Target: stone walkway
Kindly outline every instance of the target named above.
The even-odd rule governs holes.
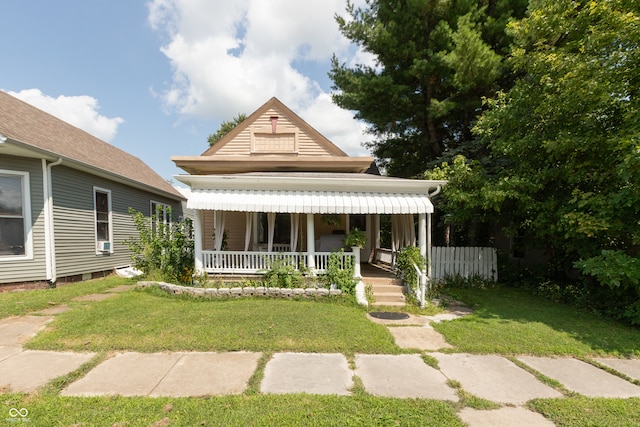
[[[462,409],[457,415],[470,426],[548,426],[553,425],[540,414],[529,411],[521,405],[534,398],[561,398],[563,394],[539,381],[534,375],[502,356],[437,352],[450,346],[429,324],[466,313],[461,312],[437,317],[411,316],[407,319],[395,321],[371,318],[387,326],[401,347],[429,351],[428,355],[438,360],[438,368],[427,366],[420,353],[393,355],[356,354],[350,362],[344,354],[276,353],[267,361],[259,388],[262,393],[297,393],[351,395],[354,377],[358,377],[365,391],[373,395],[398,398],[423,398],[457,402],[459,398],[450,380],[457,382],[463,390],[476,396],[505,406],[495,410]],[[258,352],[172,352],[148,354],[121,352],[111,356],[60,392],[66,396],[200,396],[241,394],[258,368],[262,354]],[[70,373],[92,358],[96,354],[24,350],[21,345],[53,321],[56,306],[35,315],[0,319],[0,391],[33,392],[55,378]],[[601,397],[640,397],[640,387],[593,365],[571,358],[558,358],[521,356],[517,359],[534,370],[558,381],[567,389],[586,396]],[[599,358],[594,361],[633,379],[640,380],[640,360]],[[82,297],[86,301],[100,301],[104,296]]]

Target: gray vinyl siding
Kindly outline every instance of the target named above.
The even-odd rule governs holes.
[[[150,201],[152,200],[170,205],[176,215],[181,214],[181,203],[152,194],[141,190],[60,165],[53,168],[53,183],[57,277],[71,276],[107,270],[131,264],[130,253],[124,241],[138,235],[128,210],[130,207],[147,215],[150,213]],[[113,253],[96,253],[94,202],[94,187],[110,191],[111,195],[113,242]]]
[[[44,204],[42,170],[41,160],[2,155],[0,155],[0,169],[12,171],[29,172],[32,239],[32,259],[3,261],[0,257],[0,283],[25,282],[46,280],[46,267],[43,206]]]

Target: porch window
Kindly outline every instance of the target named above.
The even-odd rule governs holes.
[[[112,243],[112,226],[111,203],[111,191],[97,188],[94,188],[94,198],[96,243],[96,249],[98,253],[102,253],[106,252],[111,253],[113,252]]]
[[[276,213],[275,218],[273,240],[272,244],[290,244],[291,232],[291,217],[289,213]],[[269,229],[268,218],[268,214],[264,213],[259,213],[259,230],[258,243],[262,245],[268,244],[269,234],[268,236]]]
[[[0,260],[31,258],[31,224],[29,182],[29,174],[25,172],[17,172],[0,170]]]

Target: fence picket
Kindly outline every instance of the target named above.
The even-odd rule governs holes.
[[[432,247],[431,268],[432,280],[442,280],[446,275],[457,274],[466,278],[477,275],[493,281],[497,281],[498,274],[497,263],[497,254],[495,248],[487,247]]]

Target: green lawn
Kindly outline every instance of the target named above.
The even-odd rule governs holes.
[[[59,304],[68,304],[72,309],[59,315],[45,330],[26,344],[27,348],[100,352],[93,362],[66,377],[55,380],[42,390],[32,395],[0,393],[0,408],[27,408],[32,425],[175,425],[180,426],[203,425],[354,425],[417,425],[454,426],[463,425],[455,415],[461,407],[491,408],[496,406],[467,394],[456,404],[422,399],[392,399],[370,396],[356,383],[352,396],[278,395],[261,395],[258,388],[266,358],[262,362],[244,394],[237,396],[198,398],[133,398],[117,397],[71,398],[59,396],[59,391],[115,350],[150,351],[261,351],[267,356],[275,351],[340,352],[350,357],[357,353],[401,353],[386,328],[368,320],[363,309],[343,299],[298,300],[247,298],[208,300],[171,296],[156,289],[132,290],[99,302],[71,301],[73,297],[100,292],[132,281],[113,277],[46,290],[0,294],[0,317],[25,314]],[[640,356],[640,331],[567,306],[556,304],[511,288],[490,289],[448,289],[447,293],[471,305],[475,312],[464,318],[432,325],[455,347],[452,351],[479,353],[557,355],[568,355],[583,358],[597,355]],[[560,399],[537,399],[528,403],[529,408],[543,414],[559,426],[640,426],[640,399],[596,399],[577,396]],[[431,359],[426,352],[423,357],[427,362]]]
[[[244,298],[220,300],[202,300],[172,297],[156,289],[145,289],[124,293],[104,301],[85,305],[57,316],[56,321],[34,339],[28,342],[27,347],[33,349],[91,351],[131,350],[143,352],[172,351],[282,351],[360,353],[400,353],[387,329],[368,320],[363,309],[350,304],[322,300],[314,301],[277,299]]]
[[[46,426],[241,426],[409,426],[448,426],[455,427],[464,425],[457,417],[452,405],[438,401],[419,399],[394,399],[360,395],[351,397],[296,394],[281,395],[265,395],[200,398],[139,398],[117,397],[73,398],[48,395],[35,399],[20,395],[0,395],[0,408],[9,407],[28,408],[31,425]]]
[[[640,425],[640,398],[621,399],[599,398],[573,397],[561,399],[536,399],[527,404],[530,408],[543,414],[560,427],[586,426],[599,427],[603,426],[612,427],[635,427]]]
[[[26,291],[0,292],[0,318],[3,318],[14,315],[22,315],[52,307],[52,306],[65,303],[69,303],[71,299],[83,295],[103,292],[111,288],[121,285],[132,285],[137,282],[115,276],[111,276],[106,278],[62,285],[56,288]]]
[[[570,355],[581,357],[600,355],[609,355],[619,357],[640,356],[640,330],[603,318],[591,313],[565,305],[554,303],[513,288],[502,287],[486,289],[449,289],[445,291],[472,306],[474,310],[473,314],[458,320],[433,325],[459,352],[482,353],[550,355]]]

